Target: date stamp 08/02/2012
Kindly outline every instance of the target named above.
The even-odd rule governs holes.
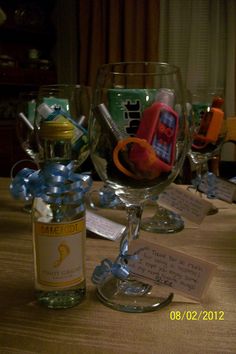
[[[224,321],[224,316],[225,314],[223,310],[217,311],[205,310],[197,311],[193,310],[193,311],[188,310],[182,311],[177,311],[179,310],[175,311],[170,311],[169,316],[170,320],[175,321],[181,321],[185,320],[190,321],[201,321],[199,320],[208,321]]]

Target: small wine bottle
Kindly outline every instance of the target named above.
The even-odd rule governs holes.
[[[71,307],[81,302],[85,296],[86,291],[85,274],[85,237],[86,233],[85,218],[85,210],[83,200],[76,198],[73,183],[68,176],[68,167],[71,163],[72,156],[71,141],[73,134],[74,126],[66,119],[58,121],[43,121],[40,130],[40,138],[43,143],[44,159],[43,165],[41,171],[45,185],[44,195],[39,197],[34,198],[32,217],[33,231],[34,264],[35,272],[35,282],[36,294],[38,302],[49,308],[57,309]]]

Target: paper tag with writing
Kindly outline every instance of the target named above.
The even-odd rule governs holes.
[[[232,203],[235,198],[236,194],[236,186],[235,184],[215,176],[214,185],[214,190],[215,198],[217,198],[227,202]],[[204,176],[199,187],[198,187],[200,191],[205,193],[206,195],[208,191],[208,176],[206,176],[208,175]]]
[[[162,192],[158,198],[158,204],[169,207],[168,206],[176,211],[185,218],[198,224],[202,222],[205,217],[210,209],[211,209],[212,203],[201,198],[195,194],[191,193],[187,190],[180,186],[172,183]]]
[[[87,210],[86,213],[86,228],[90,231],[102,237],[115,241],[119,240],[123,233],[124,233],[126,226],[123,225],[110,220],[104,217]]]
[[[129,249],[129,254],[134,254],[138,255],[138,260],[129,259],[128,265],[132,274],[138,278],[142,278],[146,282],[152,284],[164,285],[169,287],[187,297],[200,301],[206,292],[215,271],[216,265],[204,261],[175,250],[138,239],[132,242]]]

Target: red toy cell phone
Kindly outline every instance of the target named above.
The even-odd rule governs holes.
[[[176,139],[178,128],[178,114],[169,106],[163,103],[156,102],[144,111],[137,133],[136,138],[145,139],[152,147],[156,154],[155,159],[149,159],[149,151],[138,144],[133,144],[129,154],[129,159],[135,166],[140,173],[147,175],[154,176],[151,178],[158,176],[162,172],[167,172],[171,171],[174,162],[175,156]]]

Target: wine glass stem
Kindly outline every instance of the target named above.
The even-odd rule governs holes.
[[[202,192],[199,191],[198,188],[200,185],[202,181],[204,174],[208,172],[208,169],[207,160],[203,160],[205,161],[202,161],[198,163],[197,162],[196,168],[197,184],[197,185],[196,189],[201,197],[202,197]]]
[[[128,220],[127,232],[125,232],[120,244],[120,253],[121,255],[128,254],[129,245],[131,241],[136,239],[139,237],[139,233],[141,220],[143,209],[144,208],[140,205],[130,205],[126,207]]]

